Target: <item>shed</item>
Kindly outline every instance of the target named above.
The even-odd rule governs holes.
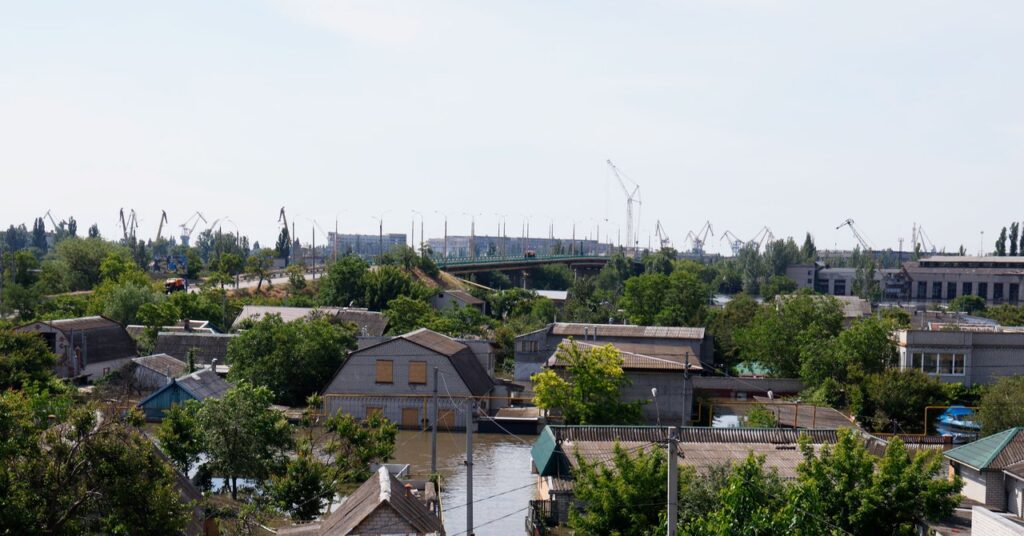
[[[141,392],[150,392],[163,386],[187,372],[187,363],[166,354],[154,354],[147,356],[133,358],[134,369],[132,373],[134,387]]]
[[[951,479],[954,474],[960,476],[965,483],[962,493],[965,498],[997,511],[1006,511],[1021,518],[1024,513],[1024,451],[1024,428],[1017,427],[1008,429],[967,444],[946,451],[945,456],[950,463]]]
[[[203,401],[208,398],[219,398],[231,388],[230,384],[218,375],[210,368],[205,368],[199,371],[174,379],[163,387],[152,393],[138,404],[149,421],[158,421],[162,420],[164,413],[174,405],[184,403],[189,400]]]
[[[232,334],[220,334],[185,332],[160,332],[157,336],[154,352],[167,354],[177,359],[187,362],[189,350],[194,349],[195,353],[194,359],[197,365],[208,365],[214,360],[222,364],[229,364],[227,360],[228,344],[238,335]]]
[[[486,302],[465,291],[456,289],[436,291],[430,298],[431,305],[437,310],[442,311],[454,307],[472,307],[484,314],[486,307]]]
[[[40,334],[50,348],[59,358],[54,372],[61,378],[82,378],[97,377],[122,367],[138,354],[135,342],[123,327],[117,322],[102,316],[87,317],[35,322],[19,326],[16,331]]]

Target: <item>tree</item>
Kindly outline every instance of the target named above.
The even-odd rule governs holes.
[[[992,319],[1004,326],[1019,326],[1024,325],[1024,307],[1007,304],[1001,304],[986,309],[982,314],[982,316]]]
[[[649,273],[627,279],[625,283],[625,290],[620,304],[627,313],[630,322],[639,325],[656,325],[656,319],[661,312],[665,298],[665,292],[669,285],[669,276],[659,273]]]
[[[0,426],[4,440],[0,448],[4,463],[0,465],[0,487],[4,500],[4,508],[0,509],[0,529],[12,534],[158,534],[179,533],[184,530],[190,505],[182,501],[171,469],[137,428],[141,421],[138,412],[129,412],[126,421],[111,415],[98,419],[98,407],[90,405],[74,405],[66,394],[57,395],[9,390],[0,395]]]
[[[290,234],[286,226],[281,228],[275,247],[275,252],[278,258],[284,258],[287,266],[289,261],[291,249],[291,241]]]
[[[302,442],[298,447],[294,458],[289,459],[283,474],[272,476],[268,486],[268,492],[280,508],[288,512],[293,520],[308,521],[318,517],[335,493],[330,467],[315,456],[310,442]]]
[[[1006,256],[1007,250],[1006,244],[1007,242],[1007,228],[1003,227],[996,241],[995,246],[995,256]]]
[[[365,295],[363,302],[369,309],[379,311],[384,309],[389,301],[400,296],[421,297],[426,294],[426,289],[419,283],[415,281],[399,268],[392,266],[379,266],[373,270],[367,271],[363,277],[364,281]]]
[[[87,234],[88,238],[100,238],[100,232],[97,224],[94,224],[89,227]]]
[[[774,304],[762,306],[755,315],[749,326],[737,330],[733,336],[745,360],[758,362],[766,366],[778,377],[798,377],[801,367],[801,341],[801,335],[805,332],[828,338],[838,334],[842,325],[842,312],[838,301],[830,297],[815,296],[807,293],[793,295],[777,298]]]
[[[1009,241],[1009,256],[1018,256],[1018,240],[1020,236],[1020,228],[1018,222],[1014,222],[1010,224]]]
[[[667,463],[665,454],[657,446],[631,453],[616,442],[610,463],[588,460],[577,454],[577,466],[574,470],[573,498],[586,506],[581,509],[569,509],[569,527],[578,534],[647,535],[661,523],[660,518],[665,509]]]
[[[393,456],[398,431],[397,426],[378,413],[361,420],[349,414],[340,412],[327,419],[323,427],[329,434],[324,450],[331,456],[336,478],[339,483],[360,483],[370,476],[369,465],[373,463],[385,463]]]
[[[740,346],[735,342],[734,337],[735,332],[750,325],[760,308],[759,304],[750,296],[744,293],[734,295],[721,309],[712,309],[707,329],[714,338],[716,361],[722,364],[727,369],[739,362],[740,356]]]
[[[804,261],[814,263],[817,259],[817,250],[813,239],[809,232],[806,235],[800,251]]]
[[[110,254],[130,256],[130,251],[123,246],[105,241],[99,238],[79,239],[70,238],[60,242],[56,245],[54,259],[44,262],[44,271],[47,264],[57,263],[67,280],[67,285],[70,290],[90,290],[101,281],[100,265]]]
[[[923,420],[926,406],[941,405],[946,402],[946,394],[941,382],[916,369],[888,369],[883,372],[868,375],[862,385],[863,401],[859,408],[855,408],[861,421],[870,428],[877,430],[925,432]]]
[[[705,321],[707,308],[710,298],[710,288],[693,272],[676,268],[668,278],[668,286],[664,290],[664,299],[661,310],[655,318],[656,325],[675,326],[688,326],[703,325]]]
[[[289,286],[291,294],[298,294],[307,288],[307,281],[305,275],[305,271],[303,266],[293,264],[286,269],[288,276]],[[255,256],[250,257],[250,262]]]
[[[404,296],[400,296],[388,302],[385,314],[388,319],[389,333],[396,335],[406,333],[432,324],[436,321],[437,314],[433,307],[423,301]]]
[[[544,265],[530,271],[528,278],[530,280],[532,288],[543,290],[563,290],[567,289],[571,286],[573,279],[573,274],[569,267],[563,264],[555,264],[551,265]]]
[[[772,275],[761,288],[761,296],[767,300],[773,299],[776,295],[788,294],[797,290],[797,285],[795,281],[783,275]]]
[[[32,234],[32,246],[44,254],[48,250],[48,246],[45,225],[42,218],[36,218],[33,225]]]
[[[366,295],[365,276],[368,271],[368,264],[356,255],[345,255],[335,262],[329,264],[325,275],[320,281],[319,286],[320,300],[324,305],[339,306],[343,307],[362,303]]]
[[[747,412],[745,420],[746,427],[755,428],[774,428],[778,427],[778,417],[770,410],[761,404],[756,404]]]
[[[774,470],[769,471],[764,468],[764,456],[756,456],[751,452],[744,461],[733,467],[718,494],[718,507],[707,515],[696,518],[680,527],[680,534],[698,536],[711,535],[715,536],[777,534],[787,534],[794,532],[788,510],[785,485]]]
[[[67,223],[67,235],[72,238],[77,238],[77,222],[73,216],[70,216]]]
[[[174,404],[166,412],[163,420],[157,430],[157,437],[163,451],[178,470],[184,474],[188,474],[194,465],[199,459],[203,449],[202,436],[202,431],[198,421],[198,416],[203,404],[199,402],[191,400],[183,404]]]
[[[611,345],[595,348],[582,349],[573,341],[560,344],[557,354],[558,359],[566,363],[564,377],[549,368],[531,377],[534,384],[536,406],[546,410],[558,410],[567,424],[628,424],[638,422],[643,401],[624,403],[620,401],[621,390],[631,383],[622,370],[623,360],[618,350]]]
[[[950,301],[948,306],[951,311],[958,311],[970,314],[979,313],[985,311],[986,307],[986,302],[983,297],[974,295],[961,295]]]
[[[1004,376],[998,378],[982,395],[979,406],[978,417],[984,435],[990,435],[1014,427],[1024,426],[1024,376]]]
[[[270,271],[273,267],[273,258],[274,254],[273,250],[267,249],[261,249],[249,256],[246,262],[246,271],[259,279],[256,291],[260,291],[262,284],[269,276]],[[300,267],[299,277],[302,279],[303,287],[305,282],[303,274]],[[289,270],[289,280],[292,280],[292,272]],[[292,284],[293,288],[296,286]]]
[[[206,398],[197,414],[197,422],[201,432],[201,443],[212,472],[227,478],[233,500],[237,498],[237,479],[241,477],[264,481],[279,470],[284,464],[284,450],[291,446],[291,432],[282,414],[269,407],[273,400],[272,392],[265,387],[255,387],[245,381],[240,381],[220,399]]]
[[[815,388],[821,385],[829,378],[843,384],[851,382],[860,384],[865,374],[877,373],[894,364],[898,353],[891,336],[895,325],[889,321],[872,317],[859,320],[833,339],[828,338],[828,334],[814,331],[801,334],[801,377],[809,388]]]
[[[52,378],[52,369],[56,363],[56,356],[38,334],[0,330],[0,391],[10,389],[21,389],[33,382],[45,382]]]
[[[107,285],[95,295],[94,307],[99,309],[102,315],[118,322],[123,325],[136,324],[139,319],[138,315],[140,310],[144,305],[157,303],[163,299],[163,295],[151,286],[134,282]]]
[[[311,394],[320,391],[342,364],[348,351],[356,347],[355,334],[349,326],[335,324],[322,316],[285,323],[278,315],[268,315],[231,341],[228,347],[228,358],[232,366],[229,376],[234,380],[245,380],[257,385],[268,386],[278,404],[299,405]]]

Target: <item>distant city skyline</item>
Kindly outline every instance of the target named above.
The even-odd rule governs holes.
[[[358,233],[405,232],[422,217],[428,239],[443,236],[443,212],[451,234],[469,234],[471,218],[489,235],[502,217],[512,237],[528,216],[533,236],[545,236],[552,220],[558,237],[602,226],[602,238],[625,226],[625,199],[604,161],[609,158],[641,186],[641,246],[660,220],[678,249],[685,250],[684,237],[710,220],[716,230],[706,249],[729,254],[725,229],[746,240],[767,224],[777,237],[813,235],[820,249],[851,249],[857,242],[841,222],[850,217],[876,249],[909,247],[912,224],[919,223],[939,248],[991,251],[1001,226],[1024,219],[1017,202],[1024,163],[1023,38],[1017,27],[1024,5],[1007,1],[979,6],[948,1],[862,2],[657,0],[618,4],[523,2],[482,5],[454,2],[269,0],[222,4],[188,1],[162,5],[121,2],[8,3],[0,20],[0,181],[0,224],[27,223],[51,210],[57,220],[75,215],[81,235],[94,222],[108,238],[118,237],[117,210],[137,210],[141,236],[155,236],[161,210],[167,210],[171,234],[198,209],[210,220],[227,217],[244,234],[266,246],[275,241],[282,204],[306,243],[316,221],[323,230]]]

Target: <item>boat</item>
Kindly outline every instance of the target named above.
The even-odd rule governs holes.
[[[971,409],[964,406],[950,406],[945,412],[938,417],[937,422],[957,429],[978,431],[982,427],[974,420],[975,412]]]

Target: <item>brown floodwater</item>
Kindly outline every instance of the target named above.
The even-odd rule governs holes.
[[[531,474],[530,448],[536,436],[513,436],[502,434],[477,434],[473,436],[473,462],[474,533],[478,535],[525,535],[524,525],[529,500],[536,499],[535,475]],[[461,432],[438,432],[437,445],[437,465],[443,479],[442,500],[445,530],[448,536],[466,534],[466,478],[465,455],[466,435]],[[423,477],[429,474],[431,463],[431,435],[429,431],[422,432],[401,430],[397,439],[395,454],[390,463],[409,464],[412,475]]]

